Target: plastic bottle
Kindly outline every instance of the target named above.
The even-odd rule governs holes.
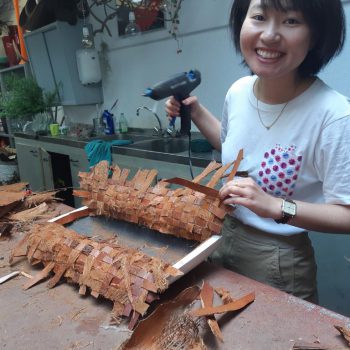
[[[84,25],[83,30],[82,48],[76,51],[76,55],[78,71],[79,78],[82,84],[86,85],[98,83],[101,81],[102,77],[99,59],[98,53],[94,46],[88,27]]]
[[[128,126],[127,121],[124,115],[124,113],[121,113],[119,117],[119,132],[124,133],[128,132]]]
[[[115,133],[120,133],[119,116],[114,116],[114,125]]]
[[[109,110],[104,110],[102,117],[102,121],[105,127],[104,128],[104,132],[106,135],[110,135],[114,134],[115,131],[114,128],[113,114],[108,111]]]
[[[139,26],[136,22],[135,14],[132,10],[130,13],[129,11],[129,22],[125,28],[125,35],[128,35],[133,36],[138,35],[141,31],[140,27]]]

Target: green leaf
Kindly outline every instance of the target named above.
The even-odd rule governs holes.
[[[42,89],[33,78],[20,77],[13,74],[5,78],[5,83],[6,90],[0,97],[0,117],[19,118],[25,118],[47,110],[52,106],[56,106],[59,102],[58,93],[57,88],[54,92],[44,93]]]

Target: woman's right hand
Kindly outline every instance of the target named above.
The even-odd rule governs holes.
[[[165,110],[168,116],[171,117],[175,117],[179,116],[180,112],[180,108],[181,106],[179,102],[172,96],[165,102]]]
[[[178,101],[172,96],[166,101],[165,106],[165,110],[169,117],[176,117],[180,116],[180,109],[181,105],[179,101]],[[191,116],[193,117],[194,113],[200,109],[200,105],[197,97],[195,96],[191,96],[186,99],[183,100],[182,103],[187,106],[191,106]]]
[[[209,111],[205,107],[199,103],[197,96],[190,96],[182,101],[182,104],[190,107],[191,111],[191,119],[199,130],[218,151],[221,151],[221,143],[220,138],[221,122]],[[181,105],[172,95],[165,103],[165,110],[167,114],[170,121],[172,121],[172,118],[179,116],[180,112]]]

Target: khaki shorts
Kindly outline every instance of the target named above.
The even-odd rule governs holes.
[[[316,274],[317,268],[314,256],[314,251],[307,233],[305,232],[300,234],[289,236],[276,235],[267,233],[243,224],[239,221],[231,216],[227,216],[225,220],[222,232],[224,237],[220,246],[211,256],[209,260],[222,266],[258,281],[292,294],[298,297],[312,301],[317,303],[317,293]]]

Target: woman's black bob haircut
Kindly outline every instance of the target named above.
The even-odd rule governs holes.
[[[311,29],[313,44],[312,48],[299,68],[299,74],[303,77],[316,75],[324,66],[342,50],[344,44],[346,31],[344,11],[340,0],[261,0],[261,6],[264,8],[272,8],[281,11],[293,10],[302,12],[305,19]],[[251,1],[247,0],[234,0],[231,10],[230,18],[229,22],[232,36],[237,52],[240,52],[240,32],[248,10]]]

